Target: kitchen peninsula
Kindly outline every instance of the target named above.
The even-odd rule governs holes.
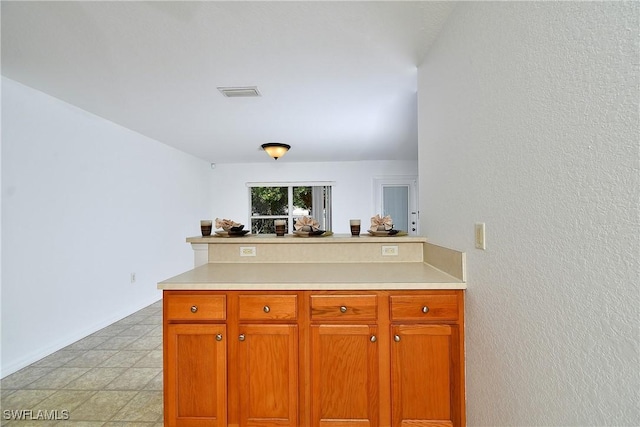
[[[464,318],[465,254],[429,243],[423,236],[365,236],[336,235],[321,237],[250,235],[242,237],[188,237],[194,251],[195,268],[158,284],[163,293],[165,426],[403,426],[461,426],[465,424],[464,373]]]

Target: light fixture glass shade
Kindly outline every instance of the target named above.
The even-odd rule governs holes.
[[[279,143],[266,143],[261,146],[263,150],[267,152],[267,154],[276,160],[281,157],[291,148],[290,145]]]

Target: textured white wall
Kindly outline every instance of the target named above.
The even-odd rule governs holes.
[[[464,250],[468,253],[467,332],[467,409],[469,426],[568,426],[640,426],[640,359],[639,355],[640,273],[639,213],[640,189],[639,142],[639,2],[471,2],[458,5],[419,71],[419,150],[422,232],[433,241]],[[487,251],[474,249],[473,222],[486,222]]]
[[[155,283],[193,267],[192,250],[183,240],[190,232],[189,226],[210,210],[209,164],[3,77],[2,82],[2,296],[1,307],[2,377],[161,298]],[[130,284],[130,272],[137,273],[136,284]]]
[[[335,185],[332,190],[333,216],[332,231],[336,233],[350,233],[349,219],[360,218],[363,224],[368,226],[371,217],[380,213],[375,210],[374,203],[373,181],[375,177],[388,176],[386,177],[409,175],[417,176],[418,168],[418,161],[381,161],[290,163],[283,160],[252,164],[225,164],[217,165],[212,174],[212,196],[214,208],[210,216],[232,219],[247,223],[249,216],[249,194],[246,182],[334,181]],[[199,234],[199,227],[194,227],[194,234]]]

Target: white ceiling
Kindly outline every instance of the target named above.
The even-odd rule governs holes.
[[[214,163],[257,162],[273,161],[259,148],[262,143],[275,141],[290,144],[293,149],[278,162],[374,160],[414,160],[417,156],[417,68],[454,6],[454,2],[404,1],[366,2],[246,1],[52,2],[13,2],[1,1],[2,71],[3,75],[159,141]],[[263,96],[256,98],[224,98],[216,88],[222,86],[256,86]]]

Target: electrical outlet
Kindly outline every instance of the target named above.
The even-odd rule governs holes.
[[[382,255],[385,256],[397,256],[398,254],[398,245],[388,246],[383,245],[382,248]]]
[[[485,223],[476,223],[475,226],[475,247],[478,249],[485,250],[486,248],[485,229]]]
[[[134,272],[133,271],[130,275],[130,281],[131,283],[135,283],[136,281],[136,273]]]
[[[240,255],[241,257],[256,256],[256,247],[240,247]]]

